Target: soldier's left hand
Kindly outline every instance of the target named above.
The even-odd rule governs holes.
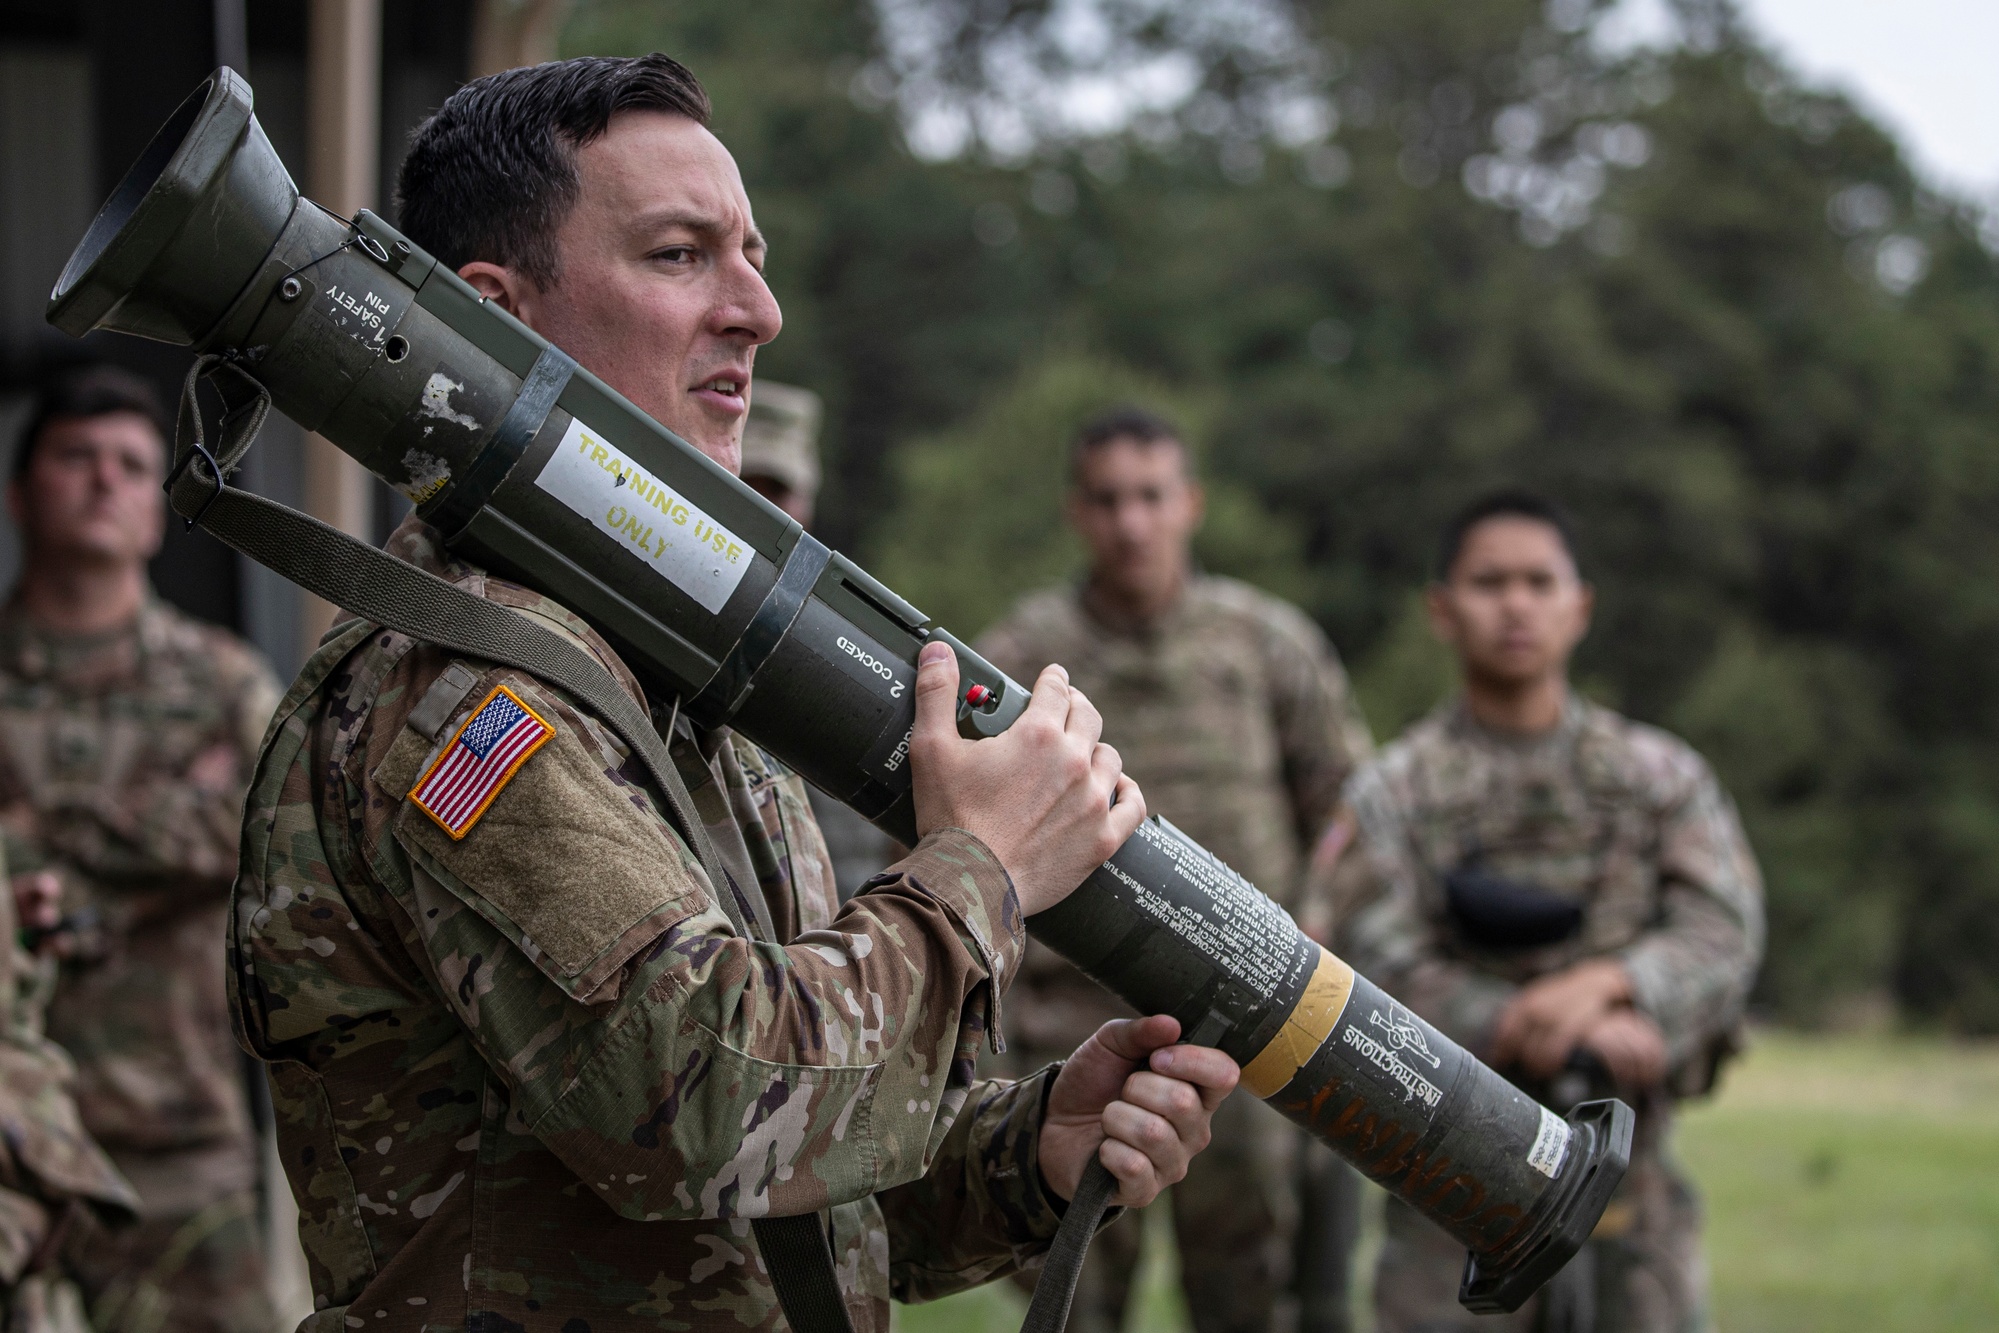
[[[1587,1034],[1615,1009],[1628,1006],[1633,999],[1631,978],[1621,963],[1613,958],[1588,959],[1528,983],[1517,992],[1498,1016],[1489,1059],[1499,1069],[1517,1064],[1533,1077],[1548,1077],[1561,1069]]]
[[[1180,1038],[1179,1023],[1168,1015],[1108,1022],[1069,1058],[1051,1089],[1041,1137],[1039,1166],[1045,1183],[1063,1200],[1072,1198],[1092,1155],[1099,1158],[1120,1184],[1113,1203],[1135,1208],[1150,1203],[1165,1187],[1183,1178],[1191,1158],[1209,1143],[1211,1115],[1238,1082],[1239,1067],[1218,1049],[1173,1044]]]

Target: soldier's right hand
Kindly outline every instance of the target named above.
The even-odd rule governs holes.
[[[1134,781],[1124,775],[1117,750],[1100,742],[1102,716],[1057,666],[1043,670],[1023,715],[1001,736],[973,741],[960,736],[956,723],[960,676],[955,655],[944,643],[930,643],[920,651],[916,689],[916,717],[910,753],[918,834],[955,825],[984,841],[1010,875],[1024,913],[1031,916],[1061,901],[1135,832],[1145,813],[1143,797]]]
[[[1638,1091],[1654,1088],[1663,1083],[1666,1072],[1667,1050],[1663,1034],[1652,1020],[1629,1007],[1615,1010],[1599,1019],[1585,1035],[1580,1044],[1597,1053],[1620,1088]]]

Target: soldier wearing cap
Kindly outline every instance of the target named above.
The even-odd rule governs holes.
[[[807,528],[811,528],[821,476],[818,440],[824,409],[819,395],[808,389],[759,379],[754,385],[741,445],[741,478]]]
[[[755,384],[741,446],[741,479],[810,530],[812,526],[821,474],[818,441],[823,406],[818,394],[799,387],[759,379]],[[857,814],[816,790],[810,792],[812,808],[827,846],[841,899],[851,898],[859,886],[897,858],[901,850],[892,839]]]
[[[1705,762],[1682,741],[1578,697],[1568,683],[1568,659],[1588,628],[1593,592],[1580,576],[1570,521],[1559,508],[1532,493],[1500,492],[1471,505],[1447,527],[1428,601],[1433,627],[1459,658],[1463,688],[1354,776],[1314,869],[1336,912],[1338,951],[1404,1003],[1557,1110],[1588,1097],[1618,1095],[1639,1110],[1633,1161],[1615,1200],[1578,1257],[1515,1317],[1469,1316],[1455,1301],[1465,1253],[1442,1232],[1392,1198],[1375,1291],[1381,1333],[1543,1329],[1679,1333],[1708,1327],[1697,1201],[1668,1151],[1675,1102],[1706,1089],[1741,1017],[1764,939],[1760,875],[1731,803]]]

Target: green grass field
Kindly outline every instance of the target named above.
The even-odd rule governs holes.
[[[1683,1119],[1679,1152],[1706,1194],[1717,1325],[1722,1333],[1940,1333],[1999,1329],[1999,1047],[1902,1036],[1809,1037],[1771,1032],[1729,1071],[1720,1096],[1690,1109]],[[1015,1333],[1024,1305],[1011,1291],[988,1290],[897,1313],[900,1333]],[[1170,1257],[1153,1248],[1143,1303],[1127,1322],[1137,1333],[1182,1333],[1187,1324],[1169,1285]]]
[[[1718,1325],[1727,1333],[1919,1332],[1999,1329],[1999,1047],[1897,1037],[1821,1039],[1765,1035],[1730,1076],[1720,1097],[1686,1116],[1680,1150],[1706,1193]]]

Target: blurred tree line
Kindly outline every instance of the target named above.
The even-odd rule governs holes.
[[[1026,590],[1076,570],[1058,514],[1063,439],[1092,410],[1128,398],[1161,404],[1190,425],[1215,494],[1201,558],[1300,602],[1348,657],[1382,740],[1435,704],[1451,683],[1415,603],[1439,524],[1473,493],[1502,482],[1544,488],[1578,513],[1601,611],[1578,668],[1592,696],[1685,735],[1712,759],[1738,800],[1770,881],[1771,948],[1761,1000],[1789,1020],[1830,1022],[1857,999],[1893,994],[1909,1011],[1971,1030],[1999,1031],[1999,274],[1980,215],[1918,183],[1891,138],[1843,99],[1804,85],[1743,32],[1727,0],[1677,0],[1678,41],[1649,51],[1607,44],[1588,0],[768,0],[584,1],[564,37],[569,52],[668,50],[702,75],[773,247],[769,271],[788,321],[759,370],[828,396],[826,534],[961,633],[975,631]]]

